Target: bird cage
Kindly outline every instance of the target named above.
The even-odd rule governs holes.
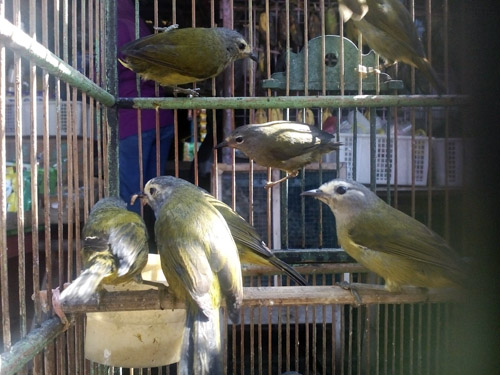
[[[86,341],[91,313],[182,310],[185,306],[154,289],[109,290],[88,302],[63,308],[70,321],[66,325],[54,313],[53,299],[82,272],[82,229],[95,202],[102,197],[119,195],[124,177],[132,174],[140,191],[150,175],[174,175],[202,187],[234,209],[253,226],[275,255],[304,276],[308,285],[300,286],[271,266],[243,265],[244,298],[238,323],[232,322],[224,309],[221,328],[224,374],[422,374],[493,373],[498,368],[490,351],[496,344],[496,322],[485,305],[491,304],[491,297],[451,290],[410,288],[394,293],[383,289],[384,280],[360,265],[340,247],[330,208],[301,194],[337,177],[361,181],[385,201],[439,233],[461,256],[472,259],[471,268],[489,252],[483,236],[490,224],[475,207],[479,204],[466,183],[479,180],[473,124],[483,112],[471,98],[479,84],[467,51],[479,45],[470,25],[486,24],[487,7],[476,2],[437,0],[403,0],[427,57],[443,87],[432,86],[421,70],[404,63],[384,67],[384,59],[366,43],[369,39],[339,12],[339,0],[198,0],[186,1],[130,0],[14,0],[0,3],[0,263],[2,331],[0,374],[175,374],[177,363],[141,367],[88,360]],[[189,96],[152,83],[147,90],[141,77],[132,75],[131,94],[123,94],[120,27],[126,9],[130,9],[127,20],[131,40],[176,24],[181,28],[224,27],[239,31],[259,58],[236,60],[215,77],[181,86],[198,92]],[[343,143],[340,148],[301,168],[298,175],[266,190],[265,183],[284,176],[282,171],[257,164],[238,150],[213,148],[239,126],[285,119],[313,125],[333,135]],[[136,206],[154,238],[154,215],[149,208]],[[122,125],[126,118],[133,124],[132,143],[127,143]],[[205,65],[216,55],[210,54],[196,64]],[[136,335],[134,339],[145,341],[147,336]]]

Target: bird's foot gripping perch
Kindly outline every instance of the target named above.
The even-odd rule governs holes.
[[[177,87],[179,86],[172,86],[172,88],[174,96],[177,96],[177,94],[184,94],[188,96],[189,97],[198,97],[199,95],[199,88],[192,89]]]
[[[358,72],[362,75],[363,78],[368,78],[366,77],[370,74],[376,74],[380,76],[383,82],[390,81],[392,80],[392,77],[388,74],[381,70],[388,67],[385,65],[380,65],[379,67],[375,67],[360,65],[357,66],[359,67],[355,70]]]
[[[266,183],[264,187],[267,189],[268,189],[278,184],[291,178],[296,178],[299,173],[299,171],[295,171],[291,173],[286,173],[288,174],[284,177],[276,181],[270,181]]]
[[[347,281],[340,281],[342,282],[337,282],[334,284],[345,290],[349,290],[354,298],[355,302],[354,303],[354,307],[358,307],[362,305],[362,300],[358,292],[357,293],[357,289],[359,289],[359,285],[357,284],[353,284]]]
[[[62,308],[60,297],[60,291],[59,287],[56,287],[58,288],[52,289],[52,308],[55,314],[59,317],[61,321],[64,325],[66,330],[69,327],[70,323],[65,314]],[[45,297],[45,303],[42,303],[42,309],[48,311],[48,307],[46,299],[47,295],[46,293],[45,295],[42,299]]]
[[[174,29],[176,29],[180,26],[177,24],[173,24],[167,27],[154,27],[154,29],[160,32],[166,32],[170,31]]]

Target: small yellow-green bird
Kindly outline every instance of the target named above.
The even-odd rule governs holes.
[[[162,269],[169,284],[169,289],[177,299],[186,303],[186,321],[179,367],[181,375],[190,375],[221,374],[223,357],[221,345],[220,308],[223,299],[225,299],[228,313],[233,322],[237,322],[243,294],[241,267],[237,249],[230,231],[223,217],[207,200],[203,191],[172,176],[160,176],[148,181],[141,195],[153,209],[156,217],[155,228],[155,239],[160,256]]]
[[[126,209],[127,205],[122,199],[115,197],[108,197],[100,200],[94,205],[82,230],[83,242],[82,249],[83,271],[61,294],[60,298],[61,302],[76,301],[83,303],[88,302],[92,296],[101,285],[111,284],[116,285],[136,278],[140,279],[140,274],[147,262],[149,249],[148,242],[148,236],[145,224],[141,217],[137,214]]]
[[[258,60],[243,36],[236,31],[225,28],[185,28],[177,29],[176,25],[163,32],[147,36],[128,43],[120,49],[125,58],[120,61],[124,66],[135,72],[145,79],[153,80],[164,86],[175,86],[205,80],[216,76],[222,72],[231,62],[248,57],[255,61]]]
[[[430,82],[440,93],[445,92],[445,88],[435,71],[426,57],[423,45],[418,36],[417,31],[410,13],[400,0],[339,0],[339,10],[343,15],[345,23],[351,18],[354,25],[361,33],[369,46],[389,63],[402,62],[421,70]]]
[[[286,275],[298,285],[307,285],[306,279],[291,266],[278,258],[266,245],[253,226],[251,225],[233,209],[223,202],[217,199],[202,188],[198,187],[183,179],[168,176],[164,178],[174,180],[176,185],[199,189],[204,194],[204,198],[223,216],[230,230],[238,250],[240,261],[243,264],[247,264],[267,266],[273,266],[285,273]]]
[[[319,161],[322,155],[337,149],[342,144],[335,141],[335,135],[325,132],[314,126],[290,121],[274,121],[269,123],[245,125],[237,128],[222,142],[214,147],[219,148],[226,146],[239,149],[258,164],[267,167],[277,168],[287,172],[287,176],[279,180],[267,183],[264,187],[268,188],[290,178],[297,176],[301,168],[315,161]]]
[[[387,204],[366,187],[356,182],[337,179],[321,185],[318,189],[306,191],[301,195],[312,196],[330,207],[335,217],[339,243],[348,254],[365,267],[385,279],[385,289],[392,292],[400,290],[402,286],[413,286],[427,288],[453,287],[463,285],[465,278],[464,266],[460,257],[442,238],[421,223]]]

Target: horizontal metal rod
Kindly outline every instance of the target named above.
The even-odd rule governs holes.
[[[397,293],[385,291],[384,286],[364,284],[351,284],[357,293],[339,286],[292,286],[270,287],[244,287],[243,306],[287,306],[329,304],[370,304],[389,303],[394,304],[432,302],[448,302],[461,301],[465,298],[459,291],[447,289],[423,291],[417,288],[406,288],[401,292]],[[99,297],[95,296],[86,304],[71,303],[62,305],[64,313],[102,312],[107,311],[128,311],[184,308],[184,302],[172,299],[168,294],[167,289],[160,291],[153,289],[138,291],[117,291],[101,293]],[[42,290],[40,297],[43,301],[46,297]],[[359,302],[353,295],[359,296]]]
[[[46,346],[50,342],[65,330],[65,325],[61,322],[59,318],[55,317],[47,320],[42,323],[40,327],[33,330],[25,337],[12,346],[11,350],[0,355],[0,375],[7,375],[14,374],[17,372]]]
[[[262,97],[204,97],[182,98],[118,98],[116,105],[125,108],[153,108],[176,109],[247,109],[270,108],[298,108],[319,107],[323,108],[332,107],[336,108],[355,107],[386,107],[393,106],[408,107],[431,106],[439,107],[458,106],[468,104],[470,99],[466,96],[446,95],[441,96],[433,95],[411,95],[405,96],[397,95],[356,95],[354,96],[284,96]]]
[[[37,42],[27,34],[3,17],[0,17],[0,41],[20,55],[28,59],[51,74],[86,93],[97,100],[104,105],[111,106],[115,103],[115,97],[108,93],[107,91],[100,87],[73,67],[62,60],[41,44]]]

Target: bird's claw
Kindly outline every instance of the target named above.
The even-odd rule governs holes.
[[[57,288],[53,289],[52,290],[52,305],[54,313],[59,317],[61,321],[65,326],[67,328],[70,324],[65,314],[62,309],[60,298],[60,290],[58,286]]]
[[[349,290],[351,293],[354,299],[354,307],[358,307],[362,305],[362,300],[359,294],[356,289],[356,287],[350,283],[346,281],[340,281],[342,282],[337,282],[334,284],[345,290]]]
[[[166,32],[170,31],[174,29],[176,29],[180,26],[177,24],[173,24],[167,27],[157,27],[159,26],[154,27],[154,31],[155,30],[162,32]]]
[[[289,173],[284,177],[276,181],[270,181],[265,184],[265,189],[268,189],[278,184],[291,178],[296,178],[299,173],[299,171],[294,171],[290,173]]]
[[[176,86],[174,87],[173,88],[173,93],[175,97],[179,93],[187,95],[189,97],[196,97],[200,96],[199,93],[199,88],[190,89],[182,88]]]

